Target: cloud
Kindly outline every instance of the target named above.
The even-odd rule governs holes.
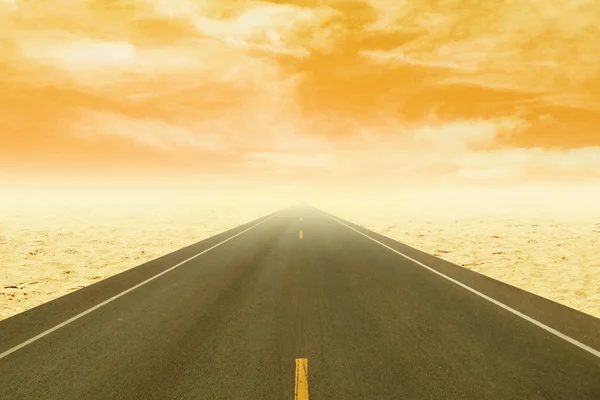
[[[594,90],[599,90],[600,62],[600,52],[591,52],[590,47],[600,38],[600,30],[595,22],[600,15],[600,6],[593,2],[551,1],[542,2],[532,0],[516,2],[505,0],[493,4],[484,2],[476,4],[471,2],[440,1],[434,10],[424,3],[401,2],[393,9],[383,11],[382,5],[388,3],[379,1],[371,3],[382,13],[378,19],[368,26],[372,31],[387,32],[402,30],[415,32],[414,38],[391,50],[363,49],[360,53],[369,59],[384,63],[394,63],[398,65],[417,65],[451,70],[452,75],[443,76],[439,83],[458,83],[538,91],[542,93],[566,93],[570,97],[576,96],[582,84],[594,84]]]
[[[359,54],[373,61],[380,63],[396,63],[400,65],[422,66],[425,67],[467,71],[473,71],[477,70],[474,66],[468,63],[460,63],[451,59],[429,58],[431,59],[419,59],[409,55],[404,49],[399,49],[392,51],[370,50],[361,50]]]
[[[104,41],[88,37],[77,36],[66,32],[57,31],[43,34],[23,36],[17,44],[23,61],[29,61],[48,68],[48,73],[56,76],[57,81],[69,81],[74,85],[93,88],[102,85],[116,87],[144,82],[149,83],[167,77],[171,84],[179,76],[178,82],[189,85],[189,79],[200,78],[205,82],[234,81],[232,74],[238,74],[245,67],[245,77],[256,75],[261,68],[261,61],[235,52],[217,43],[213,40],[197,39],[167,46],[162,45],[139,47],[128,41]],[[268,66],[262,65],[266,67],[261,75],[264,79],[269,72]]]
[[[186,127],[173,125],[154,119],[137,119],[110,112],[88,111],[81,112],[79,121],[73,124],[72,133],[83,139],[96,140],[100,136],[125,138],[139,144],[163,151],[192,148],[207,151],[216,151],[224,149],[217,135],[207,132],[198,132]]]
[[[483,120],[441,123],[418,126],[391,124],[381,129],[395,131],[396,139],[377,142],[376,138],[384,136],[382,132],[370,131],[371,140],[365,140],[359,149],[349,150],[345,148],[331,150],[330,156],[324,164],[324,171],[333,179],[368,179],[390,184],[390,189],[407,183],[438,182],[452,182],[458,185],[472,183],[480,184],[523,183],[529,181],[549,182],[556,181],[567,182],[576,180],[583,181],[600,181],[600,146],[569,150],[536,148],[522,148],[500,144],[504,135],[512,135],[527,127],[515,119]]]
[[[206,11],[207,5],[211,2],[188,0],[155,0],[150,2],[149,2],[154,11],[160,15],[169,18],[185,18],[202,11]]]
[[[377,0],[342,2],[335,0],[292,2],[243,1],[131,0],[114,2],[30,1],[0,9],[0,102],[2,129],[9,134],[0,152],[4,165],[15,167],[17,162],[44,170],[53,153],[67,154],[61,162],[79,165],[86,156],[111,161],[114,154],[127,154],[140,169],[167,169],[180,157],[189,160],[190,176],[205,170],[247,178],[286,174],[286,179],[357,181],[498,182],[537,180],[597,180],[600,113],[600,53],[593,50],[600,39],[598,2],[547,0],[482,2],[441,0],[434,7],[428,2]]]
[[[130,67],[136,63],[136,48],[131,43],[123,42],[106,42],[97,40],[73,37],[72,35],[61,33],[51,38],[46,35],[25,39],[20,42],[20,50],[23,57],[55,68],[70,70],[81,70]]]
[[[471,168],[460,168],[454,173],[457,177],[466,179],[467,180],[483,180],[487,181],[508,180],[514,180],[515,177],[521,175],[521,171],[517,168],[505,168],[488,168],[484,167],[484,168],[475,169]]]
[[[472,148],[491,147],[497,145],[497,140],[501,134],[513,134],[516,130],[525,126],[523,121],[512,119],[488,119],[486,120],[468,120],[437,124],[427,124],[418,127],[411,132],[409,139],[415,144],[423,147],[428,150],[435,150],[440,149],[446,152],[456,150],[464,150]]]
[[[15,10],[18,8],[18,4],[17,0],[0,0],[0,11],[5,11],[3,10],[11,11]]]
[[[276,4],[256,1],[248,2],[239,2],[233,6],[224,2],[206,2],[196,3],[189,1],[176,1],[169,3],[157,0],[154,4],[154,12],[162,17],[176,18],[188,21],[202,36],[216,39],[228,46],[244,50],[255,50],[259,52],[300,57],[309,55],[311,50],[307,38],[323,37],[317,32],[321,25],[337,14],[334,10],[326,7],[311,8],[288,4]]]
[[[286,153],[281,152],[277,153],[250,153],[246,154],[245,158],[250,161],[251,165],[263,167],[267,166],[268,168],[276,170],[279,168],[291,169],[290,168],[300,169],[311,168],[325,168],[328,164],[328,158],[325,154],[310,155],[291,153]]]

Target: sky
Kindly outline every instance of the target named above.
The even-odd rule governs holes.
[[[590,185],[600,183],[600,2],[589,0],[368,0],[230,1],[185,0],[0,0],[0,183],[6,187],[79,186],[263,188],[362,191],[372,188],[391,190],[410,187],[489,187]]]

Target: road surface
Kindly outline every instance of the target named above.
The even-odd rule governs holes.
[[[302,399],[388,399],[600,399],[600,320],[444,261],[302,204],[257,220],[162,257],[0,322],[0,399],[211,399]]]

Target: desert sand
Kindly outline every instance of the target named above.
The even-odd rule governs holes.
[[[42,207],[38,204],[26,203],[5,205],[0,210],[0,320],[11,316],[163,255],[288,206],[271,203],[255,203],[239,202],[233,206],[199,200],[165,207],[158,204],[125,204],[118,207],[113,203],[100,207],[96,204],[48,204]]]
[[[290,205],[286,202],[239,202],[227,204],[199,200],[166,206],[157,201],[153,203],[132,201],[128,203],[116,202],[93,203],[80,201],[67,205],[64,201],[48,202],[33,198],[30,202],[5,202],[0,209],[0,319],[6,318],[200,240]],[[600,212],[589,207],[576,213],[537,207],[508,212],[506,208],[480,209],[446,202],[446,207],[425,207],[416,199],[412,199],[413,206],[408,208],[406,199],[401,205],[393,200],[377,205],[358,202],[316,202],[315,206],[372,230],[449,261],[595,316],[600,318]]]

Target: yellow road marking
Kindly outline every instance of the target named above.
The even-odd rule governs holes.
[[[296,359],[296,366],[295,391],[294,400],[309,400],[308,389],[308,360],[305,358]]]
[[[299,235],[300,239],[302,239],[303,238],[303,234],[301,229]]]

